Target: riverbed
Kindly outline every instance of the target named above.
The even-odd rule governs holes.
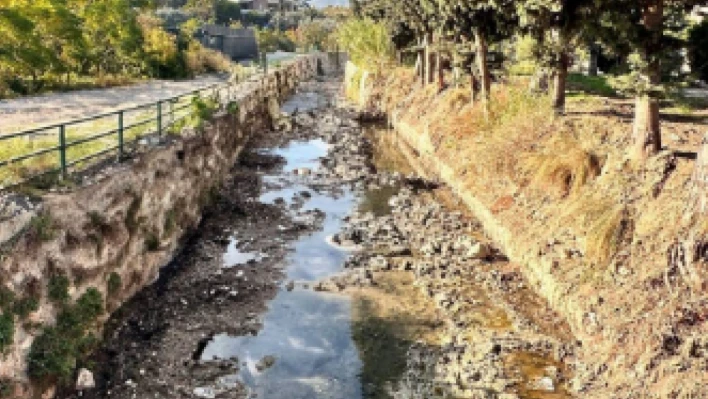
[[[165,268],[159,280],[113,314],[96,354],[80,365],[94,372],[97,388],[78,392],[68,388],[60,397],[107,398],[456,398],[547,399],[566,398],[572,348],[567,328],[528,289],[516,270],[484,237],[475,221],[458,209],[453,194],[433,181],[419,177],[411,159],[385,125],[362,126],[339,94],[340,82],[335,77],[304,83],[299,92],[283,106],[285,130],[266,132],[252,142],[219,191],[214,193],[199,229],[185,242],[180,255]]]

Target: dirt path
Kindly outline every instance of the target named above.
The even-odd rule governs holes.
[[[5,134],[13,132],[89,116],[157,101],[161,99],[168,98],[192,91],[217,83],[225,81],[225,79],[217,76],[204,76],[193,80],[183,81],[152,81],[129,86],[103,89],[73,91],[62,93],[58,93],[0,101],[0,134]]]

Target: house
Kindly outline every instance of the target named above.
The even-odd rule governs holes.
[[[233,60],[239,61],[249,59],[255,59],[258,55],[258,47],[254,31],[251,29],[235,29],[223,26],[209,24],[204,26],[195,33],[196,39],[204,46],[221,52],[228,56]]]
[[[278,12],[282,11],[287,12],[298,11],[308,6],[304,0],[232,0],[240,5],[242,10],[266,12]]]

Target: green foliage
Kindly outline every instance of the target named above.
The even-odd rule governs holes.
[[[62,304],[66,303],[69,299],[69,287],[70,283],[69,278],[62,274],[57,274],[50,277],[48,285],[48,295],[49,299],[58,304]]]
[[[163,229],[164,230],[164,234],[169,236],[170,235],[174,232],[177,226],[177,219],[175,210],[171,210],[166,213]]]
[[[351,19],[343,24],[339,29],[337,33],[337,40],[343,51],[347,52],[353,62],[357,65],[366,69],[378,70],[392,63],[394,58],[394,46],[388,33],[387,27],[383,23],[368,19]]]
[[[7,310],[11,308],[15,299],[15,293],[3,285],[0,285],[0,310]]]
[[[71,376],[80,358],[86,355],[95,344],[96,338],[86,332],[103,312],[103,300],[99,291],[94,288],[89,288],[74,305],[68,306],[58,315],[56,325],[51,327],[45,327],[41,334],[33,341],[28,357],[28,374],[33,379],[66,382]]]
[[[217,0],[215,4],[215,13],[216,23],[220,25],[228,25],[235,21],[239,21],[241,16],[241,12],[239,4],[228,0]]]
[[[109,295],[114,295],[119,292],[122,287],[122,280],[119,274],[115,272],[113,272],[109,275],[107,283],[107,291]]]
[[[229,114],[235,115],[239,113],[240,107],[239,103],[235,101],[231,102],[230,102],[227,107],[227,112],[228,110]]]
[[[0,355],[4,352],[6,348],[12,344],[14,340],[14,334],[15,326],[14,315],[9,312],[4,312],[0,317]]]
[[[156,233],[149,233],[145,239],[145,250],[148,252],[154,252],[160,249],[160,240]]]
[[[49,212],[44,212],[34,217],[30,222],[30,233],[32,237],[40,241],[44,242],[52,240],[55,236],[56,230],[56,226],[54,220]]]
[[[708,82],[708,18],[701,23],[695,26],[690,31],[688,41],[689,57],[692,69],[696,76],[703,80]]]
[[[265,28],[261,29],[256,29],[256,37],[259,49],[262,52],[274,52],[278,51],[293,52],[296,50],[296,46],[292,39],[287,36],[285,32],[274,29]]]
[[[584,93],[608,97],[613,97],[617,96],[617,92],[608,81],[607,77],[601,76],[588,76],[573,73],[568,76],[568,83],[570,90],[576,90]]]
[[[36,311],[39,307],[39,302],[37,298],[29,296],[31,297],[26,297],[16,300],[13,305],[12,312],[16,315],[21,319],[26,319],[31,313]]]

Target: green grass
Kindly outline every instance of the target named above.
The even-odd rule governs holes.
[[[14,332],[15,326],[14,315],[9,312],[4,312],[0,317],[0,355],[4,352],[6,348],[12,344],[14,340]]]
[[[617,91],[610,85],[607,78],[603,76],[588,76],[571,72],[568,77],[568,89],[571,95],[583,94],[596,95],[607,97],[617,97],[618,95]]]

